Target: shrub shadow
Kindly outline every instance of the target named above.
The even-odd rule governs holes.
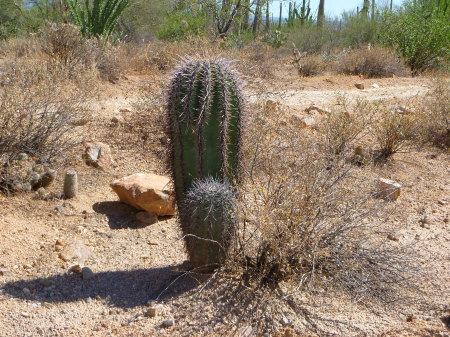
[[[72,302],[85,299],[104,299],[111,305],[123,308],[131,308],[144,305],[149,301],[160,300],[166,300],[180,295],[196,287],[200,282],[179,271],[184,265],[159,268],[130,270],[131,271],[109,271],[96,273],[92,279],[83,280],[80,274],[64,274],[30,280],[21,280],[5,283],[1,289],[10,296],[26,300],[53,303]]]

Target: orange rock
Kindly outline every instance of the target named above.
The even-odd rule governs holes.
[[[170,178],[148,173],[138,173],[112,182],[110,186],[119,197],[120,201],[125,203],[138,209],[157,214],[158,216],[173,215],[175,207],[175,195],[170,184]]]

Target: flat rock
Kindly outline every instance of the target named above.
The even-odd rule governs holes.
[[[159,216],[173,215],[175,210],[175,196],[174,192],[171,188],[170,182],[170,178],[148,173],[138,173],[118,180],[113,181],[110,186],[118,196],[121,202],[125,203],[138,209],[153,213]]]
[[[363,83],[359,82],[361,83],[356,83],[354,84],[357,89],[363,90],[364,88],[364,83]]]
[[[105,170],[110,168],[114,163],[109,145],[105,144],[101,142],[93,142],[89,143],[86,143],[85,153],[84,151],[83,157],[86,161],[86,164],[91,166]]]
[[[73,241],[68,244],[60,251],[59,256],[62,260],[67,261],[83,261],[89,259],[92,255],[92,251],[86,246],[82,243],[78,241]]]

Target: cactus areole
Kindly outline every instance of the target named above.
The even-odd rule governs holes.
[[[201,193],[200,189],[211,184],[198,185],[197,183],[206,179],[213,179],[216,184],[224,184],[234,194],[234,188],[239,180],[240,135],[241,117],[243,105],[235,73],[229,67],[228,62],[220,59],[210,60],[188,59],[177,70],[169,87],[167,108],[169,123],[169,136],[171,140],[171,163],[176,195],[181,218],[181,225],[186,238],[187,247],[192,263],[198,266],[205,263],[220,263],[215,247],[209,250],[210,254],[205,253],[209,249],[202,243],[195,243],[193,238],[212,240],[221,245],[226,241],[220,239],[233,225],[228,220],[223,223],[202,219],[202,207],[198,207],[195,217],[192,202],[187,202],[185,197],[190,193],[192,201],[192,193],[198,193],[209,199],[214,193]],[[225,219],[229,206],[221,210],[217,201],[215,200],[212,214],[214,218]],[[203,204],[209,204],[207,199]]]
[[[189,60],[178,69],[170,85],[167,110],[168,109],[172,150],[172,169],[178,203],[182,202],[186,193],[192,186],[194,181],[201,178],[211,177],[220,181],[227,181],[234,185],[238,179],[240,143],[240,132],[242,101],[235,74],[230,70],[226,61],[222,60],[205,61],[195,60]]]

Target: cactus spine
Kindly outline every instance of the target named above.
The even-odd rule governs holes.
[[[191,203],[184,202],[187,194],[194,188],[196,193],[200,193],[199,189],[207,185],[197,183],[207,178],[212,179],[218,183],[224,183],[230,191],[234,192],[230,184],[235,184],[239,179],[240,131],[242,107],[242,101],[235,74],[230,70],[226,61],[218,59],[208,61],[204,60],[188,59],[177,71],[170,85],[168,96],[169,137],[171,138],[172,154],[172,169],[178,206],[181,217],[181,225],[186,238],[187,247],[191,262],[195,266],[200,266],[204,263],[220,263],[214,243],[209,242],[209,257],[205,256],[207,249],[195,236],[210,240],[222,241],[217,233],[224,233],[226,224],[215,223],[215,233],[212,237],[206,228],[211,225],[210,221],[189,213],[194,211]],[[214,195],[206,192],[205,196],[210,197]],[[197,252],[196,247],[201,247]]]

